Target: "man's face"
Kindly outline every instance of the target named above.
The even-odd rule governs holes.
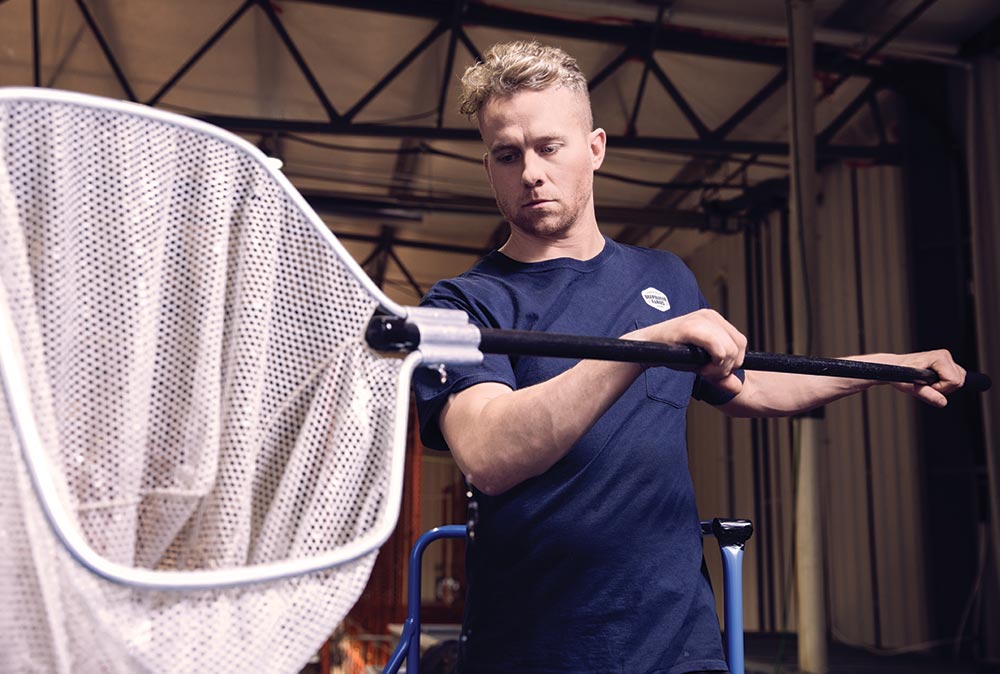
[[[484,164],[500,210],[511,225],[527,233],[548,238],[568,233],[574,226],[596,225],[593,206],[593,173],[603,161],[606,136],[603,130],[590,131],[588,103],[583,95],[561,87],[553,87],[541,91],[525,90],[509,96],[493,98],[479,111],[479,127],[487,148]]]

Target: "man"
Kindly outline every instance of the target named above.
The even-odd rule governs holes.
[[[450,367],[447,383],[426,372],[415,379],[423,439],[428,446],[450,450],[474,490],[480,507],[477,534],[468,556],[469,585],[461,655],[461,672],[690,672],[726,670],[711,590],[702,572],[701,538],[685,447],[685,409],[692,394],[732,415],[787,416],[868,388],[872,382],[737,370],[746,350],[746,337],[706,304],[689,269],[673,254],[621,245],[600,235],[594,210],[593,175],[604,159],[606,133],[593,127],[586,82],[573,59],[561,50],[529,42],[496,45],[464,77],[463,112],[475,116],[487,150],[483,162],[499,208],[512,230],[506,244],[459,277],[434,285],[424,304],[464,310],[480,326],[608,336],[702,346],[712,362],[695,373],[625,363],[488,355],[480,367]],[[936,369],[942,381],[932,386],[898,385],[929,403],[943,407],[946,393],[962,385],[965,373],[945,351],[920,354],[867,356],[869,360]]]

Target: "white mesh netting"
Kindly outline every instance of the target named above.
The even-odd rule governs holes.
[[[247,148],[195,125],[71,98],[67,101],[0,98],[0,272],[30,383],[28,395],[63,499],[90,545],[105,558],[128,567],[176,571],[232,569],[315,556],[356,542],[396,521],[389,492],[396,410],[401,361],[373,356],[362,342],[364,327],[379,302],[365,289],[282,182]],[[6,405],[0,407],[0,452],[9,467],[0,473],[0,670],[14,672],[154,672],[298,671],[352,606],[368,580],[375,552],[332,570],[243,587],[182,592],[132,589],[100,578],[74,562],[54,536],[38,506]]]

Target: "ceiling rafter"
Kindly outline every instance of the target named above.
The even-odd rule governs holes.
[[[649,35],[651,22],[634,21],[627,24],[607,24],[560,18],[475,2],[469,3],[464,14],[464,24],[511,30],[533,34],[542,34],[583,39],[608,44],[633,45],[637,36]],[[786,47],[760,41],[732,38],[666,24],[658,30],[654,50],[682,53],[781,66],[786,62]],[[439,19],[451,17],[452,0],[424,0],[420,2],[405,0],[288,0],[296,2],[351,8],[429,19]],[[826,45],[816,45],[816,69],[823,71],[871,76],[879,72],[879,68],[845,55],[844,50]]]
[[[827,146],[836,135],[855,115],[883,86],[878,80],[871,80],[864,88],[817,136],[817,142]]]
[[[677,88],[658,64],[650,58],[650,68],[668,94],[694,129],[699,139],[705,139],[709,137],[710,133],[708,129],[691,107]]]
[[[710,137],[717,139],[722,139],[729,135],[737,126],[759,108],[762,104],[787,83],[788,71],[787,66],[781,68],[778,73],[749,99],[726,120],[710,133]]]
[[[463,12],[466,4],[466,0],[452,0],[453,5],[447,54],[444,69],[442,73],[437,110],[436,128],[442,128],[449,86],[454,65],[458,36],[461,31],[461,24]]]
[[[886,148],[889,144],[877,97],[880,90],[887,87],[880,76],[871,79],[863,91],[824,129],[817,134],[817,157],[822,161],[828,161],[820,151],[829,145],[833,138],[854,116],[863,104],[868,104],[879,139],[879,148]],[[723,138],[782,86],[787,82],[788,71],[787,65],[782,67],[778,74],[741,107],[731,118],[718,127],[714,133]],[[862,67],[929,8],[937,0],[924,0],[875,41],[857,60]],[[818,100],[828,97],[850,76],[843,72],[835,81],[826,85]],[[757,159],[757,155],[752,155],[722,182],[726,183],[743,174],[747,166]],[[627,239],[635,239],[640,233],[633,228],[629,228],[621,235]],[[653,202],[662,202],[662,196],[675,193],[665,189]],[[840,8],[845,11],[848,6],[854,4],[856,0],[846,0]],[[851,72],[858,72],[857,67],[853,66]],[[711,172],[717,170],[719,163]]]
[[[644,64],[631,114],[626,129],[626,135],[635,135],[638,117],[643,98],[646,85],[653,60],[654,48],[658,32],[662,25],[662,20],[664,12],[664,0],[658,0],[657,19],[653,25],[650,34],[649,42],[647,47],[643,53],[643,60]]]
[[[481,55],[465,30],[470,25],[563,36],[622,46],[622,50],[590,80],[591,90],[605,81],[627,61],[641,57],[645,66],[625,134],[608,137],[613,146],[706,158],[702,164],[719,166],[734,155],[750,155],[744,166],[762,156],[788,156],[788,143],[728,138],[731,133],[787,82],[785,46],[706,33],[662,23],[663,1],[658,4],[658,21],[634,21],[619,26],[545,16],[463,0],[426,0],[420,4],[395,0],[285,0],[333,7],[344,7],[434,20],[432,29],[343,114],[338,113],[269,0],[245,0],[154,94],[147,103],[156,106],[208,51],[255,5],[262,10],[325,111],[327,120],[266,119],[224,115],[198,115],[204,120],[235,132],[270,134],[295,133],[479,141],[477,129],[448,127],[444,123],[444,108],[459,41],[475,59]],[[824,97],[850,76],[867,76],[872,82],[817,137],[817,157],[824,161],[851,159],[897,164],[901,148],[887,142],[875,98],[879,89],[892,86],[892,59],[873,66],[870,59],[935,1],[925,0],[857,59],[845,50],[819,44],[815,50],[816,70],[838,75]],[[656,52],[673,52],[780,66],[777,74],[715,129],[708,129],[655,59]],[[448,52],[433,126],[356,123],[357,116],[444,33],[449,32]],[[649,73],[654,75],[697,134],[697,138],[645,136],[637,133],[636,125]],[[703,216],[669,206],[664,213],[664,200],[654,199],[646,210],[655,213],[649,218],[618,208],[617,221],[639,230],[664,223],[666,213],[677,226],[705,228]],[[833,136],[866,104],[871,107],[880,136],[878,145],[832,145]],[[111,70],[128,98],[136,99],[129,82],[85,0],[75,0],[88,27],[94,35]],[[36,82],[39,78],[37,0],[32,0]],[[704,183],[704,180],[680,181],[665,192],[674,195],[687,183]],[[424,201],[419,207],[426,210],[446,208],[444,202]],[[480,205],[470,207],[467,199],[462,212],[476,212]],[[380,207],[391,208],[393,203],[382,203]]]
[[[423,40],[419,43],[394,66],[367,92],[342,116],[344,120],[350,122],[380,93],[420,55],[448,29],[448,23],[443,20],[436,24]]]
[[[343,115],[337,113],[268,0],[246,0],[155,94],[150,103],[157,103],[210,48],[255,4],[264,11],[328,115],[328,121],[254,118],[205,114],[199,118],[232,131],[255,133],[296,132],[335,135],[374,136],[425,139],[478,140],[478,133],[472,128],[449,128],[442,125],[443,105],[439,96],[437,127],[359,124],[352,119],[446,29],[451,28],[449,54],[452,65],[456,41],[462,41],[472,54],[479,53],[462,28],[463,23],[513,28],[529,27],[539,33],[560,31],[566,35],[626,45],[624,49],[595,79],[597,85],[633,55],[646,52],[648,68],[659,80],[700,136],[696,139],[630,135],[608,137],[618,147],[693,155],[730,155],[734,154],[787,155],[787,142],[725,141],[725,135],[767,98],[767,92],[779,88],[780,74],[737,112],[739,117],[724,124],[724,134],[709,132],[653,58],[648,46],[636,41],[645,38],[654,49],[770,63],[785,56],[785,48],[714,36],[706,36],[668,26],[653,27],[650,23],[636,22],[629,26],[600,26],[578,21],[548,17],[458,0],[428,0],[419,4],[387,0],[364,2],[353,0],[295,0],[330,6],[359,7],[367,10],[438,19],[437,27]],[[889,147],[820,145],[817,156],[828,158],[863,159],[889,163],[898,161],[898,148]],[[91,31],[97,38],[112,70],[126,94],[135,101],[131,86],[83,0],[76,0]],[[855,73],[877,72],[864,60],[821,58],[822,51],[817,47],[817,59],[826,62],[830,67]],[[442,94],[446,94],[449,76],[442,81]]]
[[[908,27],[938,0],[923,0],[920,4],[915,7],[891,28],[887,31],[866,50],[855,63],[862,65],[866,64],[880,51]],[[826,87],[824,93],[828,94],[834,91],[845,82],[848,78],[857,73],[851,67],[839,73],[838,77]]]
[[[30,5],[31,17],[32,55],[33,84],[37,87],[41,87],[41,74],[40,65],[41,61],[40,52],[40,24],[38,0],[31,0],[31,7]]]
[[[480,141],[479,132],[473,128],[443,128],[381,124],[333,123],[321,121],[256,118],[221,115],[198,115],[199,119],[235,132],[250,133],[268,133],[277,132],[328,135],[350,135],[363,137],[410,138],[432,140]],[[722,140],[675,137],[608,135],[608,142],[618,148],[651,150],[674,154],[693,155],[720,155],[747,154],[788,156],[788,143],[778,141]],[[898,163],[900,155],[899,148],[892,146],[881,148],[865,145],[830,145],[816,149],[818,156],[833,159],[868,159],[885,163]]]
[[[192,67],[216,44],[243,15],[247,10],[255,4],[256,0],[247,0],[210,36],[208,40],[191,55],[185,62],[161,87],[145,104],[155,106]]]
[[[137,101],[135,94],[125,74],[113,53],[103,33],[94,19],[84,0],[75,0],[85,22],[97,41],[102,52],[113,72],[119,84],[129,100],[133,102]],[[36,54],[37,52],[37,41],[36,43]]]
[[[323,107],[330,121],[336,123],[341,117],[334,107],[320,84],[291,37],[285,29],[270,0],[257,0],[258,6],[262,9],[295,62],[300,71],[308,82],[310,87]]]
[[[320,213],[335,215],[350,215],[365,212],[372,213],[388,219],[419,220],[423,212],[441,212],[493,216],[497,214],[496,202],[493,198],[472,196],[454,197],[444,197],[425,195],[411,195],[396,197],[357,196],[349,193],[314,190],[302,190],[303,197]],[[599,221],[620,223],[648,228],[661,226],[668,220],[677,227],[696,229],[707,229],[710,224],[700,212],[666,208],[656,209],[619,206],[597,205],[596,212]]]

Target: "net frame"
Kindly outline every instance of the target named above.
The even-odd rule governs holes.
[[[28,377],[20,357],[20,343],[10,310],[6,290],[0,287],[0,368],[7,399],[26,463],[44,513],[58,539],[74,559],[100,577],[130,587],[155,590],[192,590],[236,587],[285,579],[326,569],[352,561],[380,547],[395,528],[401,498],[411,372],[423,361],[423,353],[415,351],[405,358],[397,390],[393,456],[386,516],[369,533],[349,544],[317,557],[211,571],[151,571],[114,563],[100,555],[91,547],[70,515],[59,493],[55,468],[47,455],[28,396]],[[404,317],[409,311],[387,297],[372,281],[296,189],[269,158],[246,140],[199,120],[133,103],[59,90],[12,87],[0,89],[0,102],[38,102],[77,106],[139,117],[204,135],[234,147],[258,163],[315,228],[344,266],[376,301],[383,312]]]
[[[54,89],[0,88],[0,245],[6,269],[0,270],[0,379],[5,404],[0,409],[0,446],[16,457],[4,484],[16,487],[0,498],[2,522],[25,527],[18,540],[29,540],[30,550],[22,561],[0,553],[0,597],[7,597],[0,612],[0,670],[61,671],[287,671],[305,664],[351,607],[367,580],[378,549],[395,529],[401,503],[412,372],[425,361],[425,349],[401,357],[375,353],[365,345],[363,316],[357,314],[346,323],[361,326],[351,337],[350,353],[360,352],[363,363],[376,362],[368,376],[396,377],[378,389],[382,419],[372,423],[380,441],[378,470],[385,470],[384,488],[364,512],[378,511],[377,520],[357,525],[361,535],[326,548],[304,545],[288,549],[320,550],[318,554],[298,554],[271,560],[257,548],[247,563],[220,563],[219,567],[145,568],[140,560],[122,564],[95,547],[84,533],[51,432],[52,404],[36,410],[39,386],[25,361],[35,357],[38,326],[26,326],[17,318],[27,316],[23,301],[24,261],[8,258],[35,254],[19,237],[19,206],[10,171],[46,172],[31,166],[8,164],[8,147],[18,133],[28,133],[8,120],[9,108],[38,106],[80,111],[148,124],[222,149],[249,165],[259,188],[279,198],[278,215],[304,225],[312,254],[320,249],[337,279],[349,278],[363,299],[343,305],[344,315],[364,306],[375,313],[404,317],[420,310],[400,306],[382,293],[273,162],[247,140],[192,118],[132,103]],[[24,632],[31,621],[38,625],[42,647]],[[27,564],[32,580],[21,580],[17,571]],[[147,620],[141,610],[151,606],[160,612]],[[284,637],[271,637],[267,625],[284,631]],[[306,615],[318,622],[299,632]],[[332,540],[329,533],[318,533],[316,541]],[[36,592],[38,608],[32,608],[31,592]],[[73,623],[81,618],[88,624],[78,629]],[[95,602],[78,598],[89,592]],[[32,642],[22,649],[19,640]],[[62,596],[70,586],[73,596]]]

